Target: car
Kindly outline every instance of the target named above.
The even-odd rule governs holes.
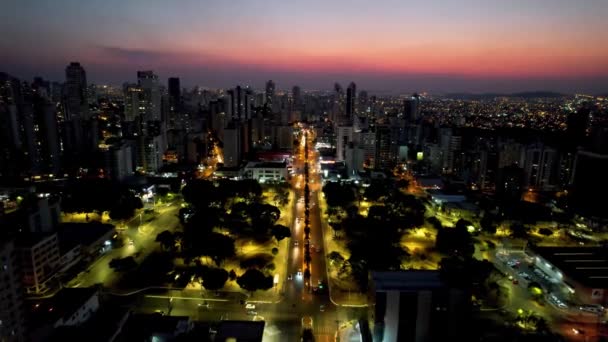
[[[248,310],[253,310],[255,309],[255,305],[250,303],[247,303],[245,307]]]
[[[297,274],[298,277],[301,277],[302,276],[302,272],[301,269],[298,269]]]
[[[584,331],[580,329],[572,328],[572,331],[575,335],[584,334]]]
[[[325,310],[325,305],[320,305],[320,312],[324,312]]]
[[[321,248],[320,247],[316,247],[315,251],[318,253],[322,252],[321,251]]]
[[[290,273],[287,277],[287,280],[292,280],[293,278],[293,277]]]
[[[247,315],[256,316],[257,316],[257,312],[252,310],[248,310],[250,311],[247,311]]]

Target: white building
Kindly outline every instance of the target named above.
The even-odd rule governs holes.
[[[288,171],[286,162],[251,162],[246,165],[243,174],[244,178],[254,179],[260,182],[271,181],[283,181],[288,179]]]
[[[50,290],[52,285],[52,281],[56,274],[56,271],[60,265],[60,254],[58,244],[57,233],[49,234],[30,234],[19,237],[16,243],[16,249],[17,259],[23,276],[22,283],[27,293],[36,294],[43,294]]]
[[[346,150],[348,143],[353,142],[353,132],[354,134],[353,126],[337,126],[336,153],[336,161],[344,161],[346,157]]]
[[[161,134],[156,136],[148,136],[144,138],[144,156],[145,160],[144,169],[146,173],[156,173],[160,168],[163,164],[162,158],[165,150],[163,147],[164,143]]]

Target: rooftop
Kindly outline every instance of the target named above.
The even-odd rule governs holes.
[[[217,330],[216,341],[224,341],[230,338],[234,338],[240,342],[261,342],[262,340],[265,323],[264,321],[235,321],[227,320],[225,321],[221,321]]]
[[[283,161],[284,162],[272,162],[266,161],[264,162],[252,162],[248,163],[246,167],[249,168],[285,168],[287,167],[287,163]]]
[[[599,247],[542,247],[534,246],[533,251],[542,257],[569,277],[586,286],[594,288],[608,288],[608,252],[605,248]]]
[[[32,304],[31,315],[34,325],[39,325],[48,323],[53,324],[63,318],[68,319],[92,297],[98,292],[97,288],[91,287],[89,288],[64,288],[51,298],[37,300]]]
[[[28,248],[32,247],[49,238],[53,238],[52,237],[57,234],[53,233],[44,233],[28,233],[20,234],[17,238],[15,243],[17,247]]]
[[[61,224],[58,230],[60,250],[65,251],[70,250],[77,245],[88,246],[98,241],[102,237],[114,230],[114,226],[109,224],[104,224],[97,222],[93,222],[89,223],[65,223]]]
[[[415,291],[423,289],[433,289],[445,287],[445,284],[440,280],[440,271],[430,270],[409,270],[407,271],[375,271],[371,274],[373,282],[377,291]]]

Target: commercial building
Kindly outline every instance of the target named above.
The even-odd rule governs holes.
[[[532,246],[526,250],[527,254],[532,255],[534,259],[534,266],[547,275],[551,282],[564,286],[566,290],[576,297],[582,303],[608,305],[608,259],[604,247],[544,247]]]
[[[284,181],[288,179],[289,175],[286,162],[251,162],[246,165],[244,170],[243,177],[245,178],[254,179],[261,182],[270,181]]]
[[[415,342],[459,340],[466,328],[467,314],[469,310],[469,298],[463,290],[449,287],[441,280],[439,271],[419,270],[410,271],[382,272],[372,272],[372,306],[374,322],[374,341],[391,342],[400,342],[417,341]]]

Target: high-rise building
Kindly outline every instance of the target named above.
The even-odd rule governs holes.
[[[404,100],[404,116],[410,125],[411,124],[415,123],[419,120],[420,116],[420,96],[417,94],[415,94],[410,97]]]
[[[66,68],[65,99],[65,106],[66,120],[72,120],[76,119],[85,120],[89,118],[87,87],[86,73],[83,67],[77,62],[71,62]]]
[[[234,167],[239,166],[241,159],[241,153],[242,155],[241,146],[242,148],[240,127],[238,123],[232,122],[224,129],[223,151],[224,153],[224,167]]]
[[[123,85],[124,101],[124,120],[128,122],[136,122],[134,121],[142,122],[147,109],[146,99],[144,95],[144,91],[138,84],[132,84],[126,83]]]
[[[567,130],[568,142],[575,148],[583,144],[585,140],[586,136],[586,131],[588,126],[589,120],[589,116],[591,111],[589,107],[585,106],[580,108],[577,112],[570,113],[567,118]]]
[[[266,81],[265,94],[266,106],[271,109],[273,108],[273,104],[275,95],[276,87],[275,83],[271,80]]]
[[[176,77],[168,78],[168,90],[170,109],[172,111],[179,112],[181,109],[181,96],[180,79]]]
[[[356,84],[352,81],[347,88],[346,97],[346,102],[345,113],[346,119],[351,120],[353,120],[356,110]]]
[[[608,170],[608,153],[603,154],[582,150],[576,152],[571,182],[572,188],[570,206],[581,212],[585,216],[600,216],[605,215],[606,208],[605,201],[601,200],[608,191],[608,177],[606,177],[606,170]]]
[[[0,238],[0,299],[0,329],[0,341],[13,342],[18,342],[25,341],[24,310],[20,280],[19,267],[16,260],[14,246],[12,241],[4,241]]]
[[[369,115],[370,113],[368,94],[365,90],[359,92],[358,99],[358,112],[363,115]]]
[[[299,86],[295,86],[292,88],[292,92],[293,108],[294,106],[293,110],[300,110],[300,109],[302,105],[302,100],[301,89]]]
[[[33,154],[30,155],[33,167],[40,172],[44,172],[56,174],[60,171],[60,143],[59,138],[58,123],[55,106],[46,99],[36,94],[32,99],[33,123],[33,133],[28,142],[32,147]],[[72,120],[73,124],[79,122],[78,120]]]
[[[20,173],[24,166],[26,158],[22,151],[23,143],[23,117],[22,113],[23,101],[21,94],[21,88],[19,80],[5,73],[0,73],[0,176],[15,176]]]
[[[523,193],[525,181],[524,178],[524,170],[516,164],[512,164],[512,165],[504,167],[498,170],[495,191],[496,196],[503,201],[511,203],[519,202]]]
[[[150,121],[161,121],[161,93],[157,75],[150,70],[137,72],[138,84],[142,91],[140,95],[140,106],[140,110],[143,115],[143,122]]]
[[[60,258],[57,235],[56,233],[34,233],[21,236],[16,240],[16,252],[17,258],[22,274],[22,283],[27,293],[36,294],[44,294],[51,290],[55,284],[54,280],[57,274],[56,272],[59,266]]]
[[[529,146],[526,150],[526,156],[524,165],[525,179],[525,184],[530,187],[542,190],[553,190],[558,181],[557,167],[559,163],[558,153],[555,149],[539,144]]]
[[[232,120],[244,121],[251,118],[251,109],[253,102],[252,96],[253,92],[248,88],[244,88],[239,85],[237,87],[228,91],[229,107],[228,106],[229,115]]]
[[[394,149],[397,145],[392,142],[391,135],[391,131],[390,127],[384,125],[380,125],[375,127],[376,136],[375,140],[376,146],[375,152],[376,154],[374,159],[375,163],[374,168],[379,169],[389,168],[394,165],[396,158],[395,149]]]
[[[346,149],[349,143],[353,141],[353,126],[338,126],[336,132],[337,130],[336,143],[336,161],[344,161],[346,157]]]
[[[459,340],[466,332],[467,314],[470,310],[470,296],[463,290],[449,286],[440,276],[440,271],[418,270],[409,271],[383,272],[372,272],[372,292],[375,299],[373,307],[375,324],[374,333],[374,341],[393,342],[412,342],[443,341],[451,339]]]

